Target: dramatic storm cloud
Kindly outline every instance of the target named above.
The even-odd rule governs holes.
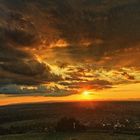
[[[102,90],[111,88],[115,88],[121,84],[135,84],[140,82],[140,65],[139,61],[140,57],[140,4],[139,0],[72,0],[1,0],[0,3],[0,93],[52,93],[53,96],[68,95],[77,93],[83,89]]]

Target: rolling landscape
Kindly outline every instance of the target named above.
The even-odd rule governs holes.
[[[47,139],[54,140],[58,139],[63,140],[72,139],[80,140],[93,139],[97,140],[105,137],[105,139],[122,140],[140,140],[140,107],[139,109],[140,102],[131,101],[123,102],[118,101],[114,102],[100,101],[86,101],[84,102],[78,102],[56,103],[44,103],[28,104],[14,105],[4,106],[0,107],[0,135],[1,133],[0,140],[7,140],[12,139],[10,140],[25,139],[31,139],[42,140]],[[77,129],[63,124],[68,124],[70,118],[77,120],[84,126],[84,129]],[[59,128],[58,131],[56,128],[60,120],[63,120],[61,126],[65,130]]]

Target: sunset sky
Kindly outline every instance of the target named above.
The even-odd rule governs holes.
[[[30,102],[53,101],[89,100],[140,100],[140,0],[0,0],[0,105]],[[83,94],[86,90],[89,94]]]

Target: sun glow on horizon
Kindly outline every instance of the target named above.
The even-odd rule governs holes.
[[[82,94],[86,96],[90,95],[91,92],[87,91],[83,91],[83,93]]]
[[[93,92],[91,91],[86,90],[82,92],[82,96],[84,100],[92,100],[93,96],[92,97]]]

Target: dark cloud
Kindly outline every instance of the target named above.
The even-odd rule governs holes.
[[[20,30],[15,30],[17,29],[13,30],[7,30],[5,31],[7,35],[5,35],[5,37],[9,37],[10,40],[17,44],[23,46],[21,45],[25,46],[32,45],[34,42],[35,44],[36,38],[35,40],[35,36],[30,33],[25,33],[27,32]]]
[[[66,86],[68,88],[77,89],[81,89],[85,88],[87,91],[89,89],[100,90],[108,88],[112,88],[113,87],[112,83],[106,80],[102,80],[97,79],[89,81],[85,81],[71,82],[67,83],[69,82],[62,82],[59,84]]]
[[[17,74],[19,74],[27,76],[35,76],[41,73],[44,73],[44,71],[48,72],[50,71],[49,67],[46,66],[46,65],[42,63],[42,64],[34,60],[25,61],[19,60],[21,61],[12,62],[8,62],[0,65],[4,70],[16,73]]]
[[[50,68],[49,67],[49,66],[42,62],[40,62],[35,58],[34,54],[31,53],[29,49],[26,52],[25,48],[32,48],[36,47],[33,45],[38,45],[40,38],[36,29],[31,20],[28,19],[26,14],[24,12],[25,5],[23,6],[21,1],[12,1],[6,2],[4,1],[0,3],[0,8],[4,9],[3,12],[0,12],[1,17],[0,18],[1,23],[0,26],[0,75],[1,79],[0,82],[1,86],[10,85],[8,84],[27,85],[36,85],[44,83],[51,81],[56,81],[62,78],[52,73]],[[21,4],[23,8],[21,12],[16,5],[21,6]],[[14,4],[15,2],[16,4],[15,6]]]
[[[0,3],[0,78],[0,85],[4,86],[9,84],[26,85],[37,85],[46,83],[52,81],[56,82],[63,79],[52,72],[50,67],[46,62],[54,62],[59,68],[64,70],[67,69],[67,75],[65,80],[72,81],[81,81],[81,82],[71,84],[67,87],[75,88],[89,85],[91,88],[100,89],[108,88],[112,87],[112,83],[105,80],[82,81],[83,77],[92,78],[92,75],[86,77],[85,73],[88,72],[88,68],[80,68],[74,71],[74,68],[68,69],[68,65],[71,63],[76,65],[80,63],[86,64],[86,63],[101,67],[108,67],[113,68],[117,66],[121,67],[125,66],[132,67],[139,67],[140,43],[140,34],[139,30],[140,20],[140,4],[139,0],[124,0],[120,1],[114,0],[44,0],[1,0]],[[135,77],[126,73],[121,74],[128,80],[135,80]],[[63,40],[68,44],[64,45],[62,44],[57,45],[58,40]],[[42,62],[37,59],[36,55],[45,58]]]
[[[134,51],[134,52],[140,48],[139,45],[140,34],[139,30],[140,18],[139,12],[140,14],[140,4],[138,0],[120,1],[119,2],[115,0],[111,1],[107,0],[95,1],[86,0],[88,1],[78,1],[80,0],[72,1],[74,0],[68,1],[57,1],[59,0],[48,1],[40,0],[42,1],[35,0],[37,1],[31,1],[27,7],[30,6],[34,7],[38,12],[37,16],[38,22],[33,21],[38,31],[43,30],[41,33],[47,41],[47,46],[56,40],[61,38],[67,41],[69,45],[65,48],[58,48],[56,45],[53,51],[56,53],[57,58],[60,53],[62,57],[68,56],[77,61],[95,60],[95,63],[102,60],[106,61],[106,57],[111,57],[111,59],[116,59],[111,62],[115,62],[119,58],[113,57],[119,55],[121,51],[123,53],[130,49]],[[130,62],[129,66],[133,65],[133,63],[138,63],[136,59]],[[36,17],[33,13],[31,16],[35,18]],[[128,58],[122,58],[126,61]],[[113,67],[113,63],[109,64]],[[41,26],[42,30],[38,27]],[[46,22],[46,26],[44,25]]]
[[[123,72],[122,75],[126,77],[126,79],[131,80],[135,80],[135,77],[133,75],[129,75],[127,72]]]

